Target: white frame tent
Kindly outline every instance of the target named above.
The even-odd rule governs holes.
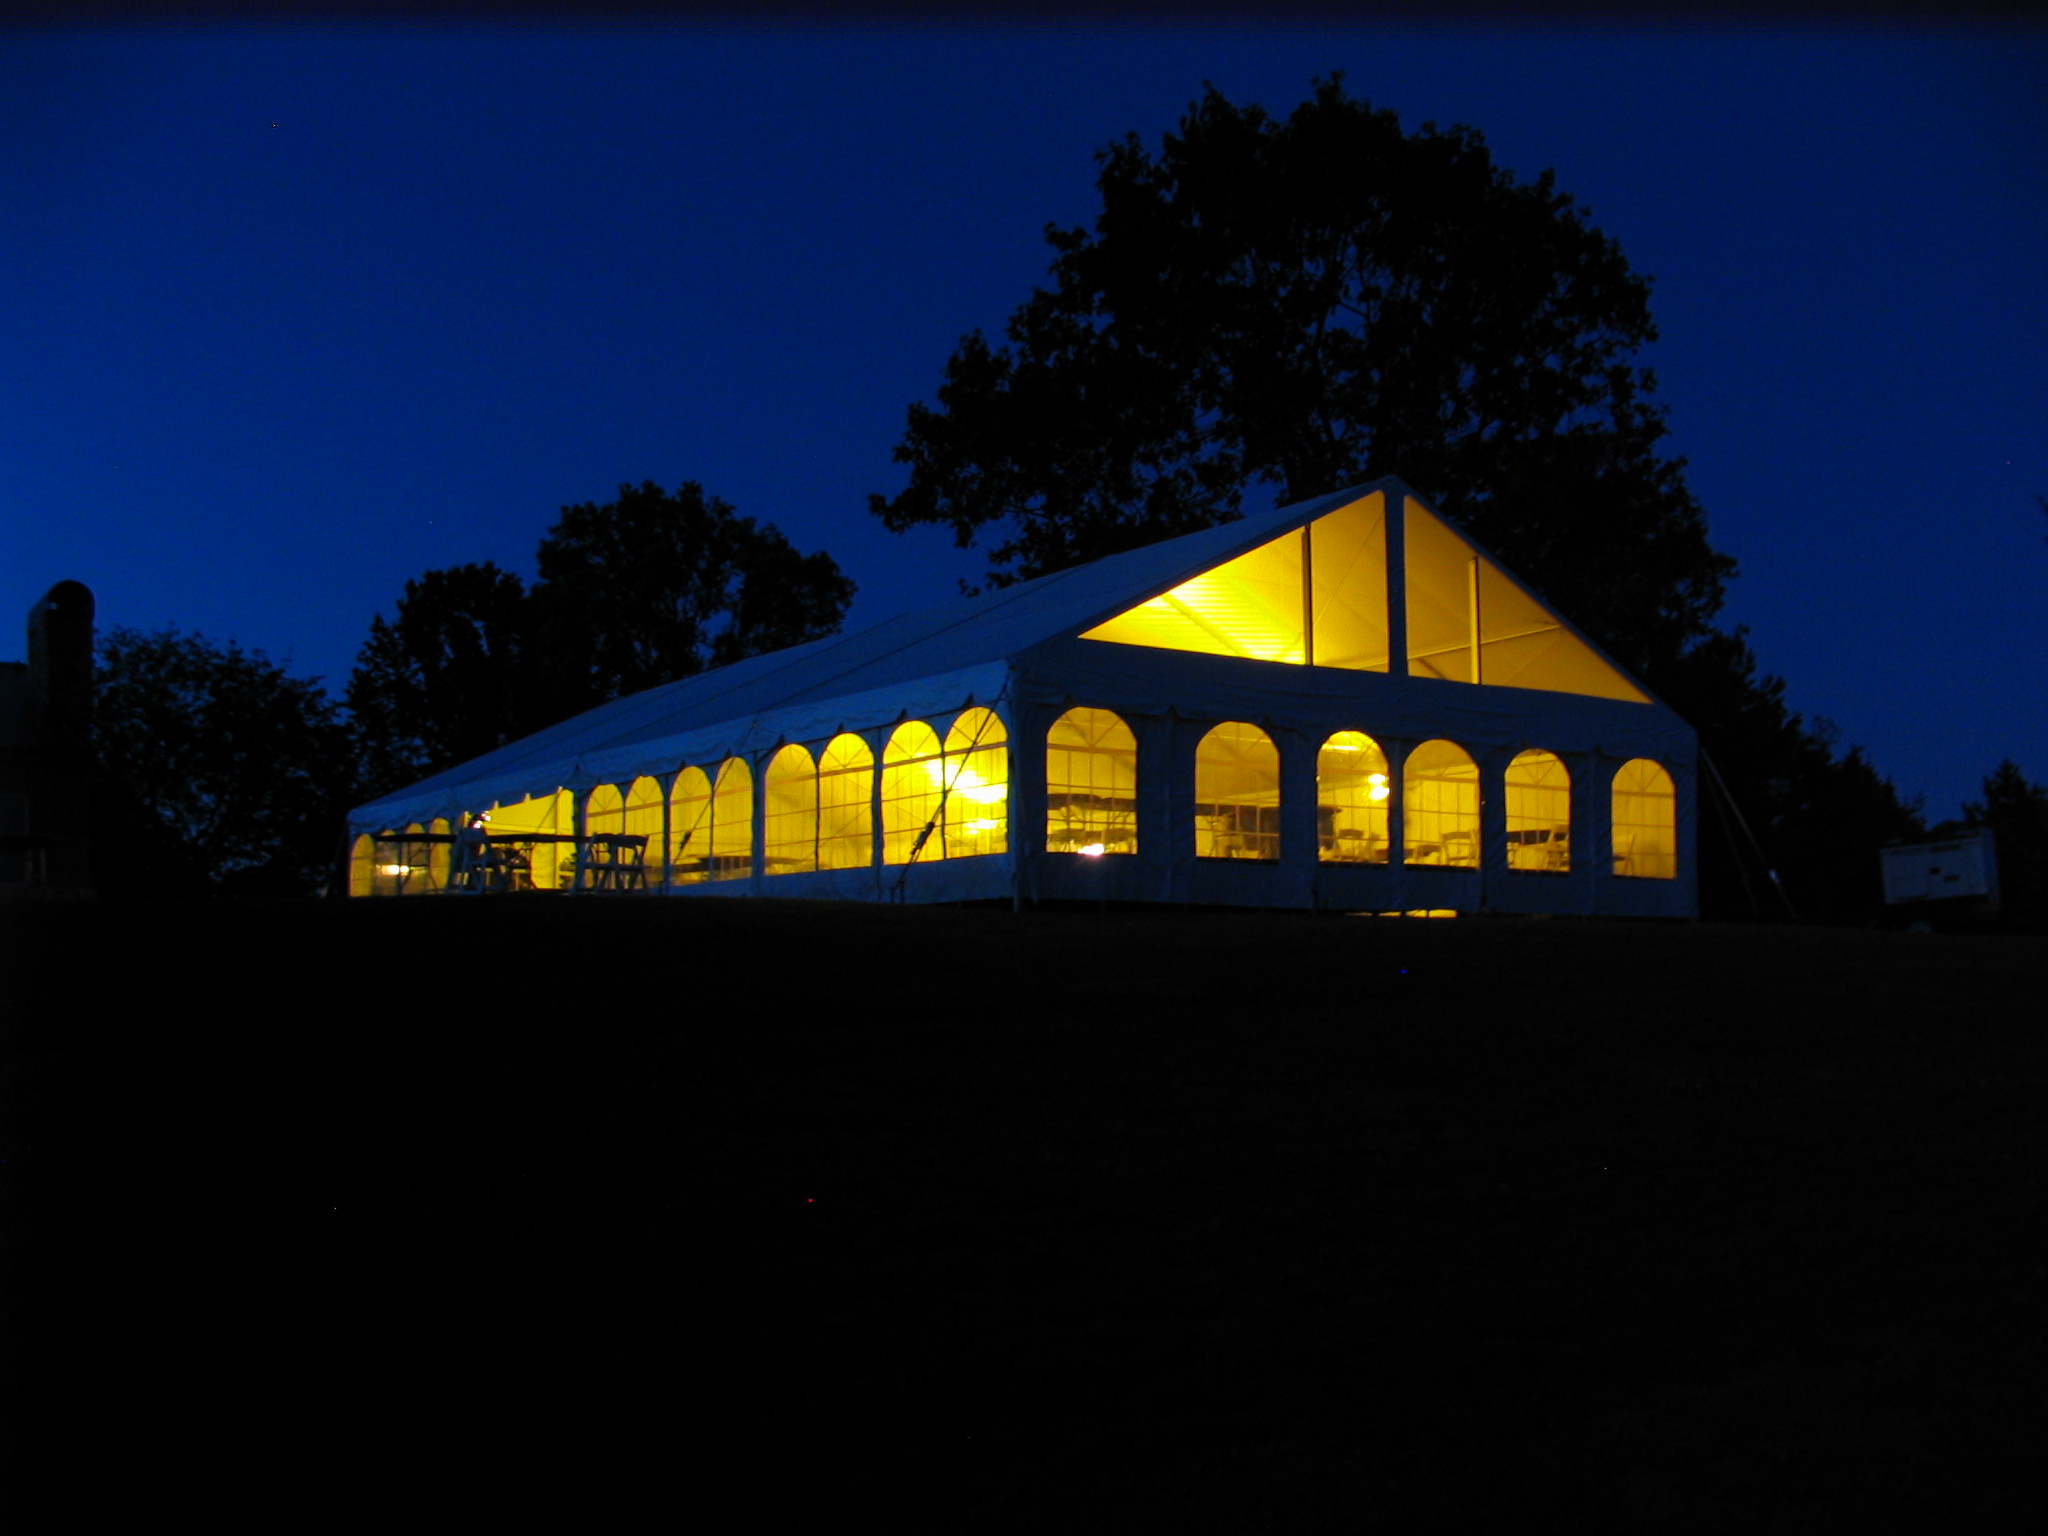
[[[594,794],[611,807],[637,799],[650,843],[648,890],[675,896],[767,895],[879,901],[1098,900],[1351,910],[1697,916],[1695,733],[1400,481],[1389,478],[624,697],[358,809],[350,816],[359,894],[393,888],[369,878],[377,840],[460,825],[467,814],[527,802],[584,834]],[[822,766],[830,752],[858,761],[871,765],[839,780],[866,797],[831,856],[780,860],[765,783],[776,760]],[[714,876],[681,811],[692,770],[700,793],[743,779]],[[1369,754],[1374,803],[1333,789],[1334,751]],[[914,804],[886,786],[916,739],[935,791]],[[1065,817],[1114,816],[1124,833],[1084,845],[1054,830]],[[417,858],[410,890],[446,888],[447,855]],[[1101,723],[1108,745],[1082,746],[1074,721]],[[1259,780],[1257,795],[1220,787],[1234,771]],[[1085,770],[1109,774],[1090,794],[1069,781]]]

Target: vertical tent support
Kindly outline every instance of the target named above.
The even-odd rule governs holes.
[[[1480,573],[1478,557],[1468,559],[1468,632],[1470,681],[1477,686],[1482,682],[1481,661]]]

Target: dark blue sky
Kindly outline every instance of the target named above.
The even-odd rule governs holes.
[[[854,624],[946,598],[983,564],[936,533],[892,537],[865,512],[866,493],[901,487],[890,452],[964,331],[999,328],[1047,267],[1042,226],[1093,217],[1094,150],[1132,130],[1154,145],[1207,82],[1283,114],[1327,71],[1410,124],[1466,122],[1524,179],[1548,167],[1654,283],[1659,391],[1718,546],[1741,562],[1729,609],[1804,714],[1829,717],[1933,816],[1950,815],[2002,756],[2048,781],[2048,524],[2034,503],[2048,476],[2048,30],[1888,28],[1319,27],[518,25],[12,29],[0,42],[0,633],[67,576],[96,589],[102,625],[178,626],[257,647],[340,690],[371,618],[426,568],[489,559],[530,576],[534,545],[565,503],[612,498],[620,481],[692,479],[809,548],[828,548],[861,586]]]

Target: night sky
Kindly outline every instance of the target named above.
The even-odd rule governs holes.
[[[1740,28],[1181,26],[593,25],[13,27],[0,38],[0,658],[20,657],[26,610],[60,578],[92,586],[102,626],[179,627],[255,647],[340,691],[371,620],[425,569],[487,559],[531,577],[534,546],[565,503],[611,500],[621,482],[689,480],[839,561],[860,585],[853,625],[947,599],[985,564],[937,531],[893,537],[866,513],[866,494],[903,485],[890,451],[964,332],[997,332],[1048,266],[1042,226],[1093,218],[1095,150],[1133,130],[1154,147],[1207,82],[1284,116],[1326,72],[1405,122],[1469,123],[1518,177],[1550,168],[1653,284],[1660,396],[1717,546],[1741,564],[1728,609],[1802,714],[1829,718],[1934,819],[1952,814],[2002,756],[2048,781],[2048,524],[2034,500],[2048,484],[2048,29]]]

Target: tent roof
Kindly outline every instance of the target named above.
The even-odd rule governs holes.
[[[866,628],[777,651],[618,699],[357,809],[350,817],[353,827],[396,826],[568,786],[621,781],[792,739],[813,739],[997,698],[1008,680],[1010,659],[1034,646],[1071,637],[1298,526],[1380,491],[1391,508],[1415,492],[1392,476],[1081,565],[987,594],[891,618]]]

